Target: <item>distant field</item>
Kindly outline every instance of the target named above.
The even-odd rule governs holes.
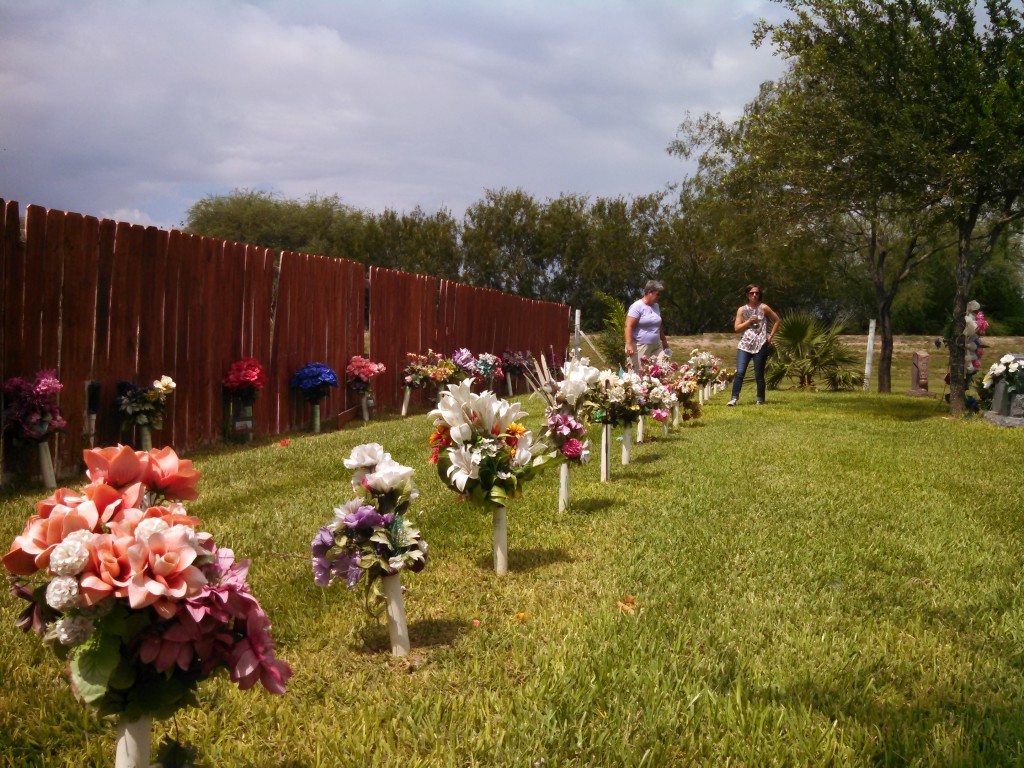
[[[892,394],[902,394],[910,388],[912,355],[917,351],[929,352],[930,358],[929,391],[942,394],[944,385],[944,377],[948,368],[948,351],[944,348],[935,348],[935,336],[908,336],[895,336],[892,373]],[[729,367],[735,366],[736,334],[705,334],[700,336],[675,336],[668,339],[675,352],[687,353],[694,348],[708,349],[724,359]],[[1009,353],[1024,353],[1024,336],[1008,337],[985,337],[987,346],[982,357],[982,373],[1000,356]],[[842,338],[846,344],[858,350],[860,357],[862,371],[867,347],[867,335],[847,335]],[[877,391],[877,375],[880,352],[880,339],[876,334],[872,367],[871,390]]]

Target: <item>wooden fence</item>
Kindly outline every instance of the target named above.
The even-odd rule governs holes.
[[[154,445],[173,445],[178,452],[222,439],[227,409],[221,382],[232,362],[246,355],[261,361],[270,380],[253,407],[256,430],[263,434],[280,434],[308,427],[311,409],[287,386],[296,368],[307,362],[325,362],[342,378],[350,357],[364,352],[367,280],[364,266],[356,262],[275,250],[28,205],[23,230],[18,202],[0,200],[0,381],[54,367],[64,387],[59,399],[68,430],[51,441],[57,477],[78,475],[86,436],[86,393],[89,382],[100,384],[100,409],[96,421],[95,445],[133,441],[131,434],[122,434],[114,402],[120,380],[145,386],[166,373],[179,384],[169,401],[165,428],[154,433]],[[407,352],[424,352],[429,348],[449,354],[459,347],[500,354],[507,349],[562,355],[567,345],[569,308],[428,277],[374,268],[370,273],[370,356],[389,367],[373,387],[381,408],[398,408],[403,394],[400,376]],[[322,404],[322,419],[343,422],[355,415],[358,402],[342,383]],[[29,451],[13,450],[7,439],[3,456],[5,472],[36,473]]]
[[[53,441],[56,475],[74,475],[79,470],[85,430],[86,388],[89,382],[99,383],[101,409],[96,418],[96,445],[108,445],[133,438],[122,432],[114,404],[119,380],[145,386],[166,373],[179,384],[169,399],[165,428],[154,433],[154,444],[171,444],[181,452],[222,438],[226,408],[221,382],[232,362],[243,356],[254,356],[265,366],[270,380],[254,406],[257,429],[274,434],[299,429],[309,422],[309,408],[287,388],[291,375],[303,363],[317,360],[341,372],[350,357],[363,351],[365,267],[355,262],[268,249],[31,206],[26,208],[23,240],[17,202],[0,202],[0,268],[2,328],[0,381],[16,375],[30,377],[43,368],[56,368],[64,387],[59,400],[68,430]],[[322,403],[324,420],[354,414],[350,396],[342,386]],[[6,446],[5,465],[11,469],[25,453]]]
[[[382,408],[391,409],[399,408],[405,393],[401,373],[405,365],[407,352],[425,353],[429,348],[449,356],[457,349],[464,347],[476,354],[486,352],[500,355],[507,350],[545,354],[549,361],[564,356],[569,339],[569,306],[527,299],[490,289],[483,289],[436,278],[370,267],[370,356],[374,361],[384,363],[387,370],[373,381],[374,396]],[[413,403],[422,404],[425,392],[417,392]]]

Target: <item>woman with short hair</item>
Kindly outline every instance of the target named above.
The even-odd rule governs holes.
[[[639,371],[641,358],[655,356],[663,350],[667,352],[669,348],[663,328],[660,308],[658,301],[663,290],[662,282],[651,280],[645,284],[643,297],[632,304],[626,313],[624,334],[625,338],[625,351],[635,370]]]

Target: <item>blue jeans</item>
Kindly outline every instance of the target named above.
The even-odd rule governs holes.
[[[765,402],[765,367],[770,345],[765,343],[757,353],[752,353],[742,350],[737,350],[737,362],[732,391],[732,399],[738,399],[742,385],[749,363],[753,360],[758,402]]]

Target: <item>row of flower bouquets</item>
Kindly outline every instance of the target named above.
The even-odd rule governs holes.
[[[4,429],[18,439],[33,441],[45,440],[51,433],[62,430],[66,425],[57,401],[62,385],[52,368],[38,371],[33,379],[19,376],[9,378],[4,385]],[[474,357],[465,350],[459,350],[454,357],[457,363],[430,352],[426,355],[408,354],[409,364],[402,373],[407,386],[415,388],[429,382],[439,386],[469,376],[484,378],[502,377],[502,370],[513,373],[525,366],[529,353],[507,353],[504,359],[486,354]],[[167,398],[177,385],[168,375],[147,386],[138,386],[129,382],[119,382],[115,405],[121,417],[124,430],[139,425],[161,429],[166,411]],[[243,358],[233,363],[222,381],[225,390],[244,404],[252,404],[268,380],[263,366],[255,358]],[[336,372],[324,363],[311,362],[296,370],[289,384],[311,402],[316,404],[327,395],[330,388],[340,386]],[[346,385],[355,392],[367,392],[372,378],[386,370],[385,365],[355,355],[345,369]],[[89,387],[88,412],[98,412],[98,386]]]
[[[292,670],[275,656],[269,620],[245,582],[249,561],[236,562],[230,549],[219,548],[180,502],[197,499],[198,472],[170,448],[142,452],[120,446],[83,451],[89,484],[79,490],[61,488],[40,503],[2,561],[12,576],[11,592],[29,603],[17,622],[23,630],[35,629],[59,656],[66,659],[75,694],[104,714],[167,716],[184,703],[199,682],[223,667],[242,690],[260,682],[269,692],[282,693]],[[646,362],[643,371],[619,374],[590,367],[585,360],[569,360],[554,377],[544,368],[524,370],[546,402],[545,424],[536,439],[522,424],[523,410],[491,392],[473,393],[471,378],[448,386],[435,410],[429,463],[437,465],[441,479],[465,499],[485,508],[502,509],[546,463],[585,463],[589,457],[588,422],[630,421],[676,404],[678,393],[698,386],[685,370],[664,357]],[[385,606],[379,582],[404,570],[419,571],[426,563],[427,545],[409,516],[409,504],[417,497],[412,468],[399,465],[378,443],[356,446],[343,464],[352,472],[353,499],[335,509],[333,521],[320,528],[311,545],[313,575],[317,585],[365,583],[368,609],[376,614]]]
[[[280,695],[293,671],[276,656],[268,618],[246,583],[249,561],[236,562],[231,550],[217,546],[181,502],[197,499],[198,471],[169,448],[144,452],[120,446],[83,451],[89,484],[77,491],[62,487],[40,503],[3,558],[13,594],[29,603],[16,622],[24,631],[35,630],[66,664],[74,694],[102,714],[120,714],[122,723],[170,715],[190,701],[198,683],[223,668],[243,691],[257,684]],[[631,423],[646,413],[655,417],[680,403],[701,385],[690,364],[677,365],[665,356],[645,361],[641,371],[619,373],[590,367],[586,359],[568,361],[553,376],[545,364],[522,371],[546,403],[544,425],[536,438],[522,423],[525,411],[491,391],[473,393],[471,377],[445,388],[434,411],[429,463],[437,465],[439,478],[464,499],[495,514],[495,557],[497,566],[499,511],[503,547],[505,507],[546,464],[583,464],[589,459],[588,423]],[[424,568],[428,546],[410,516],[410,503],[418,497],[411,468],[399,464],[377,443],[356,446],[343,464],[351,473],[353,498],[335,509],[332,521],[320,527],[310,546],[314,583],[364,585],[366,609],[375,616],[386,610],[393,654],[409,651],[398,574]]]

